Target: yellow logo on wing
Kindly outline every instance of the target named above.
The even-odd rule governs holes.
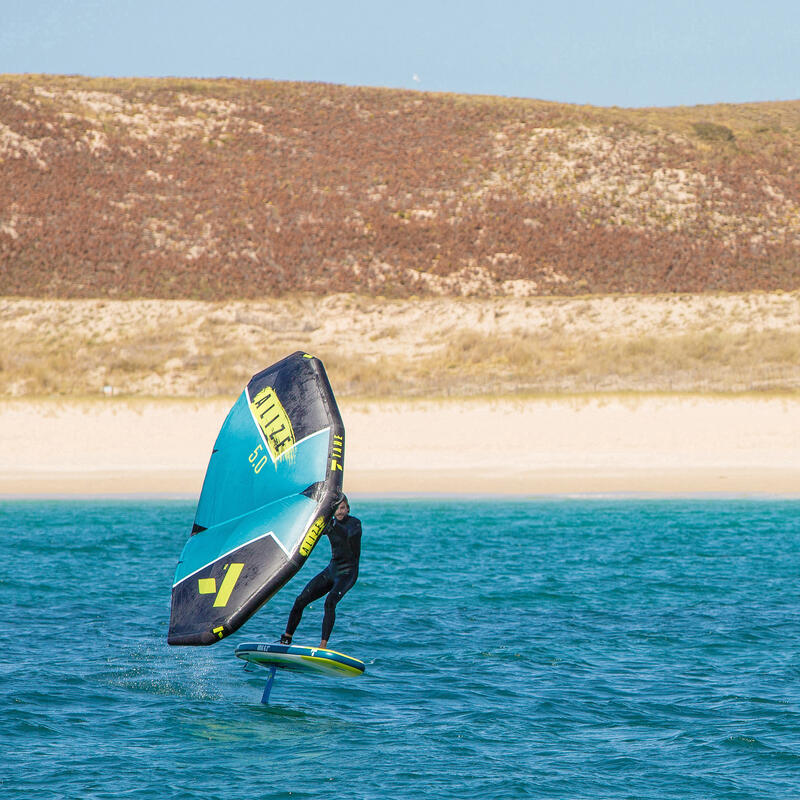
[[[344,447],[344,440],[342,435],[334,435],[331,450],[331,472],[343,471]]]
[[[312,551],[324,528],[325,524],[323,517],[318,517],[308,530],[299,549],[300,555],[306,557]]]
[[[216,580],[213,578],[202,578],[198,579],[198,594],[217,594],[213,604],[214,607],[222,607],[226,606],[230,598],[232,592],[244,566],[243,562],[226,564],[224,568],[226,572],[217,592]]]
[[[288,415],[279,400],[274,390],[270,387],[264,387],[253,399],[250,404],[253,415],[262,431],[272,455],[276,458],[294,446],[295,442],[294,432]]]

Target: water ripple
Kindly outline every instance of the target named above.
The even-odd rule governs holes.
[[[0,579],[0,601],[13,613],[1,668],[6,766],[0,780],[0,796],[12,798],[275,798],[600,798],[793,798],[799,797],[800,621],[796,584],[800,568],[800,503],[788,501],[690,501],[544,499],[535,501],[373,501],[357,503],[365,528],[363,575],[341,606],[334,636],[336,648],[365,657],[368,672],[360,678],[321,680],[280,672],[268,707],[259,703],[264,677],[243,672],[232,651],[237,640],[275,637],[282,629],[297,586],[280,593],[241,632],[213,648],[168,648],[165,639],[172,571],[194,513],[191,504],[178,502],[6,502],[0,508],[2,562],[12,565]],[[321,618],[321,603],[305,614],[299,636],[316,639]],[[318,547],[305,574],[325,563]]]

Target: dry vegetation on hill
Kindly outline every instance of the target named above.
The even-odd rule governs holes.
[[[522,100],[276,82],[160,80],[114,80],[44,76],[0,77],[0,296],[231,299],[262,299],[297,290],[322,294],[348,291],[376,295],[561,295],[800,289],[800,102],[646,110],[601,109]]]
[[[377,397],[607,391],[798,391],[800,385],[800,102],[634,110],[581,107],[535,101],[307,84],[221,80],[115,80],[44,76],[0,76],[0,396],[97,395],[107,386],[124,395],[191,396],[234,394],[253,371],[297,348],[323,356],[339,394]]]
[[[0,299],[0,396],[101,396],[105,386],[122,395],[190,397],[237,394],[253,372],[299,348],[323,357],[338,397],[466,396],[529,393],[800,391],[800,292],[766,295],[565,298],[437,298],[394,300],[349,295],[287,298],[282,302],[238,301],[221,302],[138,300],[125,301]]]

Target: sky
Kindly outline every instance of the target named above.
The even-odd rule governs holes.
[[[304,81],[532,98],[579,104],[631,107],[690,105],[800,99],[800,0],[474,0],[168,0],[0,0],[0,73],[42,73],[121,77],[226,77]]]

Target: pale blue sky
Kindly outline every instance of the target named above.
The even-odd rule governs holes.
[[[656,106],[791,99],[800,99],[800,0],[596,0],[526,0],[398,0],[394,2],[343,0],[65,0],[0,0],[0,73],[47,73],[113,76],[174,76],[266,78],[526,97],[595,105]]]

